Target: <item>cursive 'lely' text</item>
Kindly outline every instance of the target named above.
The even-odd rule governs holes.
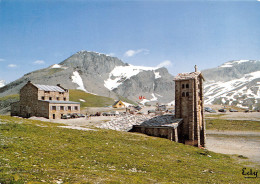
[[[259,171],[255,171],[252,169],[243,168],[242,171],[242,175],[246,176],[244,177],[247,178],[257,178],[258,172]]]

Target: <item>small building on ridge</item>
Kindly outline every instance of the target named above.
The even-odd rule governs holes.
[[[126,107],[124,103],[120,100],[118,101],[117,101],[111,106],[114,108],[125,108]]]

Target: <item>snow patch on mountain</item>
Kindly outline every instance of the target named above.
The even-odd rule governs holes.
[[[249,97],[253,98],[260,99],[260,85],[257,81],[256,86],[254,86],[254,91],[246,85],[250,82],[255,79],[256,79],[260,78],[260,72],[258,71],[254,72],[244,75],[244,77],[225,82],[217,82],[211,83],[209,82],[205,84],[205,103],[210,104],[217,98],[221,97],[222,102],[225,103],[227,99],[231,102],[235,100],[239,97],[243,95],[247,95]],[[241,102],[237,101],[239,102],[237,103],[243,103]]]
[[[4,80],[0,80],[0,88],[4,86],[5,86],[5,81]]]
[[[69,67],[64,67],[58,64],[55,64],[50,67],[51,68],[55,69],[59,68],[63,69],[67,69]]]
[[[134,105],[123,101],[122,100],[123,104],[127,107],[132,106]]]
[[[55,64],[50,67],[52,68],[61,68],[61,65]]]
[[[120,85],[126,80],[134,76],[143,71],[153,71],[159,68],[154,67],[150,67],[138,66],[129,65],[127,66],[116,66],[111,72],[108,79],[104,81],[104,85],[107,89],[112,90],[116,88]],[[160,77],[158,76],[160,75],[156,74],[157,77]],[[158,73],[160,72],[155,72]]]
[[[227,62],[223,64],[220,66],[219,65],[220,69],[222,66],[223,68],[228,67],[233,67],[234,65],[243,63],[248,62],[255,62],[257,61],[247,60],[237,60],[233,61]]]
[[[90,51],[82,50],[76,53],[80,54],[83,53],[83,55],[86,55],[86,53],[94,53],[100,56],[103,55],[109,57],[114,57],[112,56],[111,55],[110,53],[110,55],[106,54],[93,51]]]
[[[77,89],[82,90],[86,92],[87,92],[87,91],[84,86],[83,81],[81,77],[77,71],[74,71],[72,77],[71,75],[72,81],[72,82],[77,84],[79,87],[77,87]]]
[[[175,100],[173,100],[173,101],[167,104],[169,106],[175,105]]]
[[[152,94],[151,94],[153,98],[149,101],[157,101],[158,99],[153,92]]]
[[[161,78],[160,73],[159,72],[155,72],[154,70],[155,78],[156,79]]]
[[[150,100],[146,99],[143,99],[140,103],[144,105],[145,103],[154,101],[158,101],[158,99],[155,95],[154,93],[151,94],[152,98]],[[157,96],[159,96],[158,94]]]

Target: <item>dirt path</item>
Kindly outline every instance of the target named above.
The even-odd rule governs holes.
[[[258,168],[259,166],[260,168],[260,132],[253,132],[231,131],[207,131],[207,137],[206,148],[211,151],[219,153],[243,155],[243,156],[248,157],[248,161],[254,162]]]

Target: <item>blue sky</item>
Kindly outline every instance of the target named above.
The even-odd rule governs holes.
[[[173,76],[181,72],[193,71],[195,63],[201,69],[216,67],[229,60],[249,59],[260,60],[260,2],[252,0],[238,1],[174,1],[138,0],[132,1],[100,0],[96,1],[92,0],[34,0],[0,0],[0,78],[10,82],[33,70],[44,68],[62,61],[80,50],[94,51],[113,55],[130,64],[148,66],[165,66]]]

